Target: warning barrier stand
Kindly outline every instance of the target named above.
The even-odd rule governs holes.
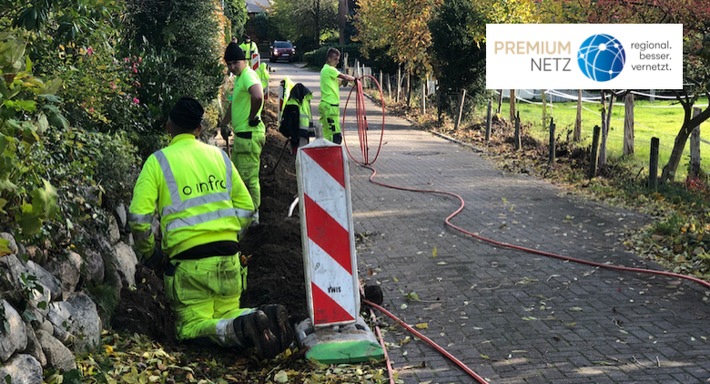
[[[298,149],[296,162],[305,276],[309,318],[296,327],[299,342],[307,348],[306,357],[325,363],[340,363],[382,360],[385,354],[359,313],[360,307],[359,285],[357,270],[347,158],[343,147],[320,138]]]

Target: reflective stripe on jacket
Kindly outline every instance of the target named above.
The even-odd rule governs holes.
[[[181,134],[174,137],[169,146],[152,154],[145,163],[136,183],[130,207],[130,226],[134,236],[135,248],[143,258],[152,256],[155,243],[151,227],[154,215],[159,214],[162,239],[161,248],[170,257],[195,246],[218,241],[238,241],[238,234],[249,225],[252,219],[254,208],[249,192],[227,155],[219,148],[199,142],[193,134]]]

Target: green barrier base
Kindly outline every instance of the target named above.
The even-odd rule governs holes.
[[[355,323],[349,324],[314,328],[309,318],[296,325],[296,337],[299,343],[306,351],[306,358],[325,364],[358,363],[384,361],[384,351],[372,332],[362,317],[358,317]]]
[[[306,353],[306,358],[312,360],[325,364],[361,363],[362,362],[378,362],[384,360],[384,352],[380,344],[364,341],[346,341],[318,344],[311,347]]]

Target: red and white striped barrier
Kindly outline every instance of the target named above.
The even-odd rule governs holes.
[[[298,149],[296,165],[300,204],[302,241],[307,295],[310,316],[314,327],[354,323],[358,317],[360,304],[357,271],[349,178],[346,155],[343,147],[322,139],[317,139],[311,143]]]
[[[252,53],[251,58],[251,67],[254,71],[258,71],[258,69],[260,65],[260,57],[259,53]]]

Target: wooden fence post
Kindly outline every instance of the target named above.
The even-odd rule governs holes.
[[[496,114],[500,114],[501,113],[503,94],[503,89],[499,89],[497,109],[496,110]]]
[[[700,125],[696,126],[691,133],[690,140],[690,159],[689,178],[697,178],[700,174],[701,157],[700,154]],[[701,113],[701,107],[693,107],[693,117],[695,117]]]
[[[380,69],[379,73],[379,77],[378,82],[379,80],[380,89],[381,91],[383,84],[383,73]]]
[[[657,190],[658,176],[658,157],[660,141],[658,137],[652,137],[651,141],[649,169],[649,176],[648,185],[649,189],[653,190]]]
[[[590,162],[589,177],[590,179],[596,177],[597,173],[598,161],[598,153],[600,136],[601,128],[596,124],[593,129],[592,145],[591,150]]]
[[[397,83],[396,98],[396,102],[398,102],[400,101],[401,91],[401,66],[399,66],[397,72]]]
[[[486,144],[488,144],[490,140],[492,124],[492,102],[490,99],[488,100],[487,111],[486,123],[485,140]]]
[[[573,132],[573,141],[578,143],[581,139],[582,114],[582,90],[578,88],[577,94],[578,92],[577,105],[577,110],[574,129]]]
[[[516,113],[516,90],[514,89],[510,89],[509,102],[510,109],[509,113],[511,121],[515,119]]]
[[[623,151],[623,155],[631,155],[635,152],[634,145],[634,94],[629,92],[624,99],[625,108],[624,129]]]
[[[421,87],[421,100],[422,114],[426,114],[426,83],[424,82],[422,82]]]
[[[514,147],[516,150],[520,150],[522,148],[521,133],[520,116],[519,111],[518,111],[514,120]]]
[[[462,117],[463,108],[466,95],[466,89],[463,89],[461,95],[460,107],[458,113],[458,117],[455,123],[454,131],[455,130],[457,130],[460,124]]]
[[[543,125],[543,128],[547,121],[547,102],[546,98],[545,91],[544,89],[541,89],[541,93],[542,111],[542,117],[541,122],[542,120],[542,127]]]
[[[392,99],[392,90],[391,77],[388,73],[387,78],[387,87],[388,95],[389,99]]]
[[[552,165],[555,161],[556,157],[555,134],[556,126],[553,118],[550,119],[549,136],[549,158],[548,163]]]

